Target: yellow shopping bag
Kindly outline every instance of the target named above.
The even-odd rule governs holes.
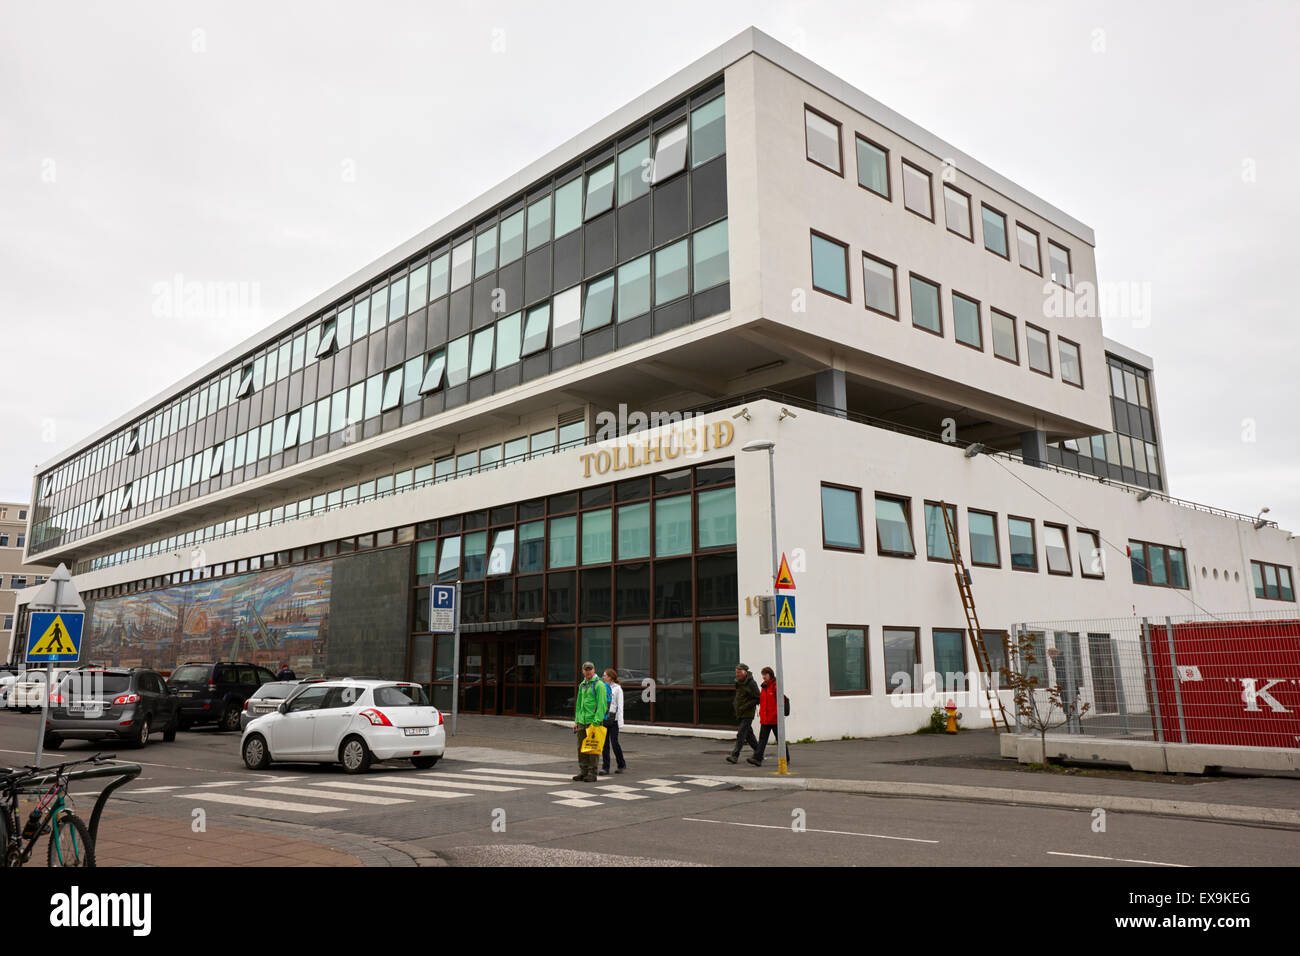
[[[603,751],[607,731],[605,727],[598,725],[589,725],[581,747],[581,753],[600,755]]]

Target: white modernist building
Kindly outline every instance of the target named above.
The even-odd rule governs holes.
[[[798,631],[783,642],[791,737],[905,733],[926,723],[936,696],[953,697],[976,724],[978,696],[950,675],[972,669],[939,503],[954,516],[984,630],[1003,633],[1019,622],[1294,609],[1295,543],[1274,525],[1168,498],[1151,360],[1103,337],[1099,320],[1074,307],[1097,284],[1092,230],[761,33],[749,30],[254,337],[37,469],[27,559],[68,563],[88,604],[88,656],[166,668],[190,658],[292,663],[299,672],[384,674],[421,680],[445,707],[458,669],[463,711],[564,717],[582,660],[619,669],[632,721],[667,725],[728,726],[736,661],[758,668],[773,661],[773,637],[760,634],[755,597],[771,592],[769,497],[775,492],[779,542],[795,569]],[[462,656],[454,661],[450,636],[429,633],[429,584],[461,582]],[[753,439],[775,441],[775,489],[769,488],[767,456],[739,453]]]

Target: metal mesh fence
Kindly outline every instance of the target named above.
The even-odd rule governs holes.
[[[1009,637],[1014,652],[1023,635],[1029,653],[1011,665],[1038,680],[1038,688],[1059,687],[1062,704],[1087,703],[1087,709],[1068,718],[1058,710],[1054,718],[1063,722],[1049,732],[1226,746],[1300,747],[1300,615],[1293,609],[1283,611],[1035,622],[1018,625]]]

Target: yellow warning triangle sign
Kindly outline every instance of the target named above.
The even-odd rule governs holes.
[[[33,655],[74,654],[77,650],[61,617],[56,615],[29,653]]]
[[[778,573],[774,587],[779,590],[795,590],[796,588],[788,562],[784,553],[782,553]]]
[[[780,628],[795,628],[795,620],[791,608],[791,600],[781,600],[780,605],[780,610],[777,625]]]

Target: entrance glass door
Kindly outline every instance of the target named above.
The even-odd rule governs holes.
[[[473,639],[464,641],[462,653],[460,711],[467,713],[492,714],[498,713],[499,659],[499,644],[494,640]]]
[[[502,642],[502,671],[503,713],[525,716],[537,716],[539,712],[540,694],[539,686],[540,676],[540,641],[536,638],[509,638]]]

